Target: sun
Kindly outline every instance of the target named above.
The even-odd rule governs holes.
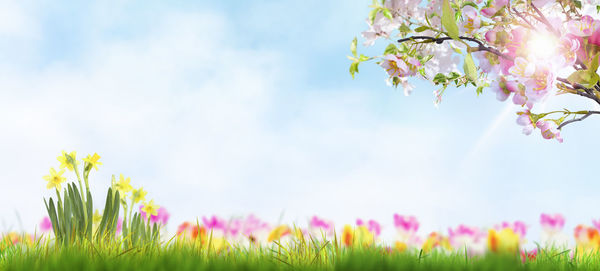
[[[527,45],[529,56],[539,60],[544,60],[554,57],[558,52],[558,39],[553,35],[549,33],[539,32],[534,32],[531,37],[527,43]]]

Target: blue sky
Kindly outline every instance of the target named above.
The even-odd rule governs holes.
[[[0,229],[20,229],[17,212],[25,229],[31,230],[44,214],[42,197],[51,195],[42,179],[61,150],[77,150],[80,156],[97,151],[105,164],[93,176],[92,187],[101,198],[112,174],[131,176],[134,186],[142,185],[156,201],[172,213],[171,230],[181,221],[214,214],[226,216],[254,213],[273,223],[280,219],[302,225],[313,213],[341,223],[353,223],[357,217],[382,221],[385,233],[392,234],[392,213],[417,215],[423,224],[421,234],[463,223],[487,227],[504,220],[523,220],[531,226],[530,239],[537,239],[539,212],[560,212],[566,215],[568,234],[576,223],[589,223],[600,216],[598,210],[597,160],[599,119],[592,118],[563,130],[564,144],[543,140],[538,134],[523,136],[515,122],[516,107],[498,102],[490,92],[477,97],[474,89],[449,89],[439,109],[433,108],[433,86],[426,82],[414,82],[417,88],[410,97],[385,85],[385,73],[375,64],[363,64],[355,81],[348,75],[349,42],[365,28],[369,1],[225,1],[205,3],[196,1],[123,1],[118,4],[4,0],[0,30],[0,140],[1,186],[5,196],[0,199]],[[575,109],[588,108],[592,105],[565,96],[548,102],[548,108],[569,104]],[[359,47],[359,51],[370,55],[379,54],[382,45],[371,48]]]

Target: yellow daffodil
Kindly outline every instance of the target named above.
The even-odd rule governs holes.
[[[291,231],[289,227],[285,225],[280,225],[272,230],[268,236],[268,242],[272,242],[273,241],[278,240],[282,237],[286,235],[291,233]]]
[[[438,233],[434,232],[432,232],[428,237],[423,244],[422,248],[423,252],[428,253],[437,248],[443,248],[449,251],[453,250],[452,249],[448,237],[446,237]]]
[[[62,155],[58,156],[57,159],[61,164],[60,167],[62,169],[66,168],[71,171],[75,170],[73,165],[69,160],[67,156],[68,156],[75,162],[73,163],[79,164],[76,159],[76,152],[74,151],[69,154],[64,151],[62,151]]]
[[[97,170],[98,170],[97,166],[100,165],[102,165],[102,163],[98,161],[101,157],[96,153],[92,154],[94,155],[89,155],[85,158],[81,159],[84,161],[88,163],[94,168]]]
[[[64,169],[58,172],[56,172],[54,168],[50,168],[50,175],[47,175],[43,177],[46,181],[48,181],[47,187],[48,189],[55,188],[58,190],[62,189],[61,188],[61,183],[65,182],[66,181],[66,177],[62,177],[62,175],[65,171]]]
[[[407,244],[403,242],[399,241],[396,241],[394,246],[397,251],[399,252],[403,252],[407,250]]]
[[[123,197],[124,197],[126,193],[127,193],[133,190],[133,188],[130,184],[130,177],[124,178],[123,174],[120,174],[120,178],[118,182],[117,182],[115,186],[116,188],[119,192],[122,198]]]
[[[519,236],[510,228],[505,228],[497,232],[495,229],[490,229],[488,233],[488,239],[487,241],[489,250],[495,253],[514,253],[519,250]]]
[[[133,191],[131,197],[132,200],[134,204],[145,200],[145,196],[147,195],[147,191],[144,191],[142,186],[138,189],[133,189]]]
[[[349,225],[345,225],[343,229],[342,238],[342,243],[346,246],[352,246],[354,242],[354,229]]]
[[[158,210],[159,206],[154,204],[154,202],[155,201],[151,200],[148,202],[144,202],[143,206],[142,211],[146,213],[147,217],[150,217],[151,215],[155,216],[158,215]]]

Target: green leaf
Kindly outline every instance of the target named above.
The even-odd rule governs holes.
[[[391,43],[385,48],[384,55],[393,54],[398,54],[398,50],[399,51],[395,44]]]
[[[457,24],[455,20],[455,12],[450,6],[449,0],[443,0],[442,7],[442,17],[441,21],[444,28],[447,32],[448,36],[452,38],[452,39],[459,40],[459,30]]]
[[[470,2],[465,2],[463,5],[463,7],[468,5],[474,7],[474,8],[479,9],[479,7],[474,2],[468,1]]]
[[[371,23],[374,23],[376,17],[378,13],[381,8],[382,7],[376,7],[378,8],[374,8],[369,14],[369,19]]]
[[[477,77],[477,71],[474,62],[470,53],[468,54],[467,54],[465,58],[463,67],[466,77],[472,81],[476,81]]]
[[[484,86],[483,88],[483,86],[479,86],[476,90],[477,95],[478,95],[482,94]]]
[[[417,28],[414,30],[414,31],[418,33],[422,32],[431,28],[427,27],[428,26],[422,26]]]
[[[412,31],[409,26],[408,26],[404,24],[402,24],[399,29],[402,33],[410,33]]]
[[[594,86],[599,80],[600,79],[597,73],[587,70],[578,70],[573,73],[568,77],[568,81],[572,83],[577,83],[582,85],[587,88],[590,88]]]
[[[87,207],[86,205],[87,211],[87,226],[86,231],[88,239],[91,240],[92,236],[93,226],[93,207],[92,196],[89,190],[87,193],[87,203],[86,201]]]
[[[390,20],[394,19],[393,18],[392,14],[388,8],[383,8],[382,12],[384,16],[385,17],[389,19]]]
[[[359,62],[353,62],[350,66],[350,67],[349,71],[352,76],[353,80],[355,76],[356,75],[354,74],[359,72],[358,69]]]
[[[356,58],[357,54],[357,38],[355,37],[352,42],[350,48],[350,49],[352,53]]]

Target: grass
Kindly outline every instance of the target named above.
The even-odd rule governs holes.
[[[467,257],[462,253],[452,253],[436,250],[428,254],[418,251],[400,253],[388,251],[379,246],[346,248],[331,242],[294,242],[285,246],[276,244],[266,247],[230,247],[219,251],[191,242],[183,242],[177,240],[173,242],[130,249],[122,249],[120,245],[115,243],[100,246],[96,243],[79,243],[56,247],[52,241],[40,242],[28,246],[17,245],[6,248],[0,252],[0,270],[266,270],[417,270],[600,270],[600,254],[577,255],[572,259],[568,251],[550,250],[541,250],[535,261],[523,262],[518,256],[489,254],[476,257]]]

